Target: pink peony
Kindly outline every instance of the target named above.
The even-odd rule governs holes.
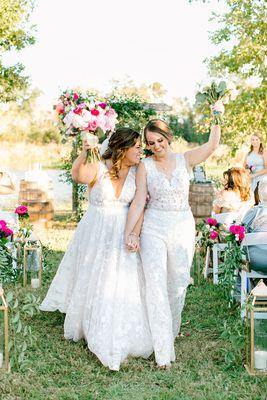
[[[214,218],[208,218],[206,222],[207,222],[208,225],[212,226],[216,226],[218,223],[216,219]]]
[[[214,231],[211,231],[210,234],[210,239],[214,240],[217,239],[218,235],[218,232]]]
[[[107,105],[106,103],[100,103],[97,105],[103,109],[105,109]]]
[[[245,227],[240,225],[231,225],[229,229],[230,232],[235,235],[237,234],[240,235],[240,234],[244,235],[245,231]]]
[[[76,93],[74,93],[73,98],[74,102],[75,101],[79,99],[79,95]]]
[[[26,214],[28,213],[28,209],[27,206],[21,205],[19,206],[15,209],[15,213],[16,213],[21,216]]]
[[[100,111],[96,109],[92,109],[91,112],[92,115],[97,116],[98,116],[100,112],[98,112]]]
[[[90,121],[88,124],[87,130],[88,129],[90,131],[94,131],[98,128],[98,124],[96,120],[92,120],[94,121]]]

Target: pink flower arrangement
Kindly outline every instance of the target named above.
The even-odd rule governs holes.
[[[245,235],[245,227],[241,225],[231,225],[229,229],[229,232],[236,237],[235,238],[236,241],[240,241],[244,239]]]
[[[6,238],[12,235],[13,235],[13,233],[12,229],[10,229],[7,225],[6,221],[2,220],[0,220],[0,238]]]
[[[216,219],[214,218],[208,218],[206,221],[208,225],[213,226],[217,226],[218,223]]]

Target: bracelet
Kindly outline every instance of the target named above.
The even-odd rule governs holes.
[[[138,236],[137,234],[133,232],[128,235],[130,236],[137,236],[135,237],[139,238],[139,234]]]

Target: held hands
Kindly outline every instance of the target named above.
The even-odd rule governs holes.
[[[127,249],[131,252],[136,252],[140,250],[140,243],[139,236],[133,232],[132,233],[126,236],[125,242]]]

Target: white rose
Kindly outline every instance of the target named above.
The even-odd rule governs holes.
[[[87,123],[84,121],[83,117],[77,114],[74,114],[73,118],[72,119],[72,123],[75,128],[80,129],[85,129],[87,127]]]
[[[92,120],[92,116],[91,112],[87,111],[89,110],[83,109],[82,113],[82,117],[86,123],[90,123],[88,122]]]
[[[92,147],[96,147],[98,144],[99,140],[97,136],[87,131],[82,131],[81,134],[82,140],[86,140],[88,144]]]

